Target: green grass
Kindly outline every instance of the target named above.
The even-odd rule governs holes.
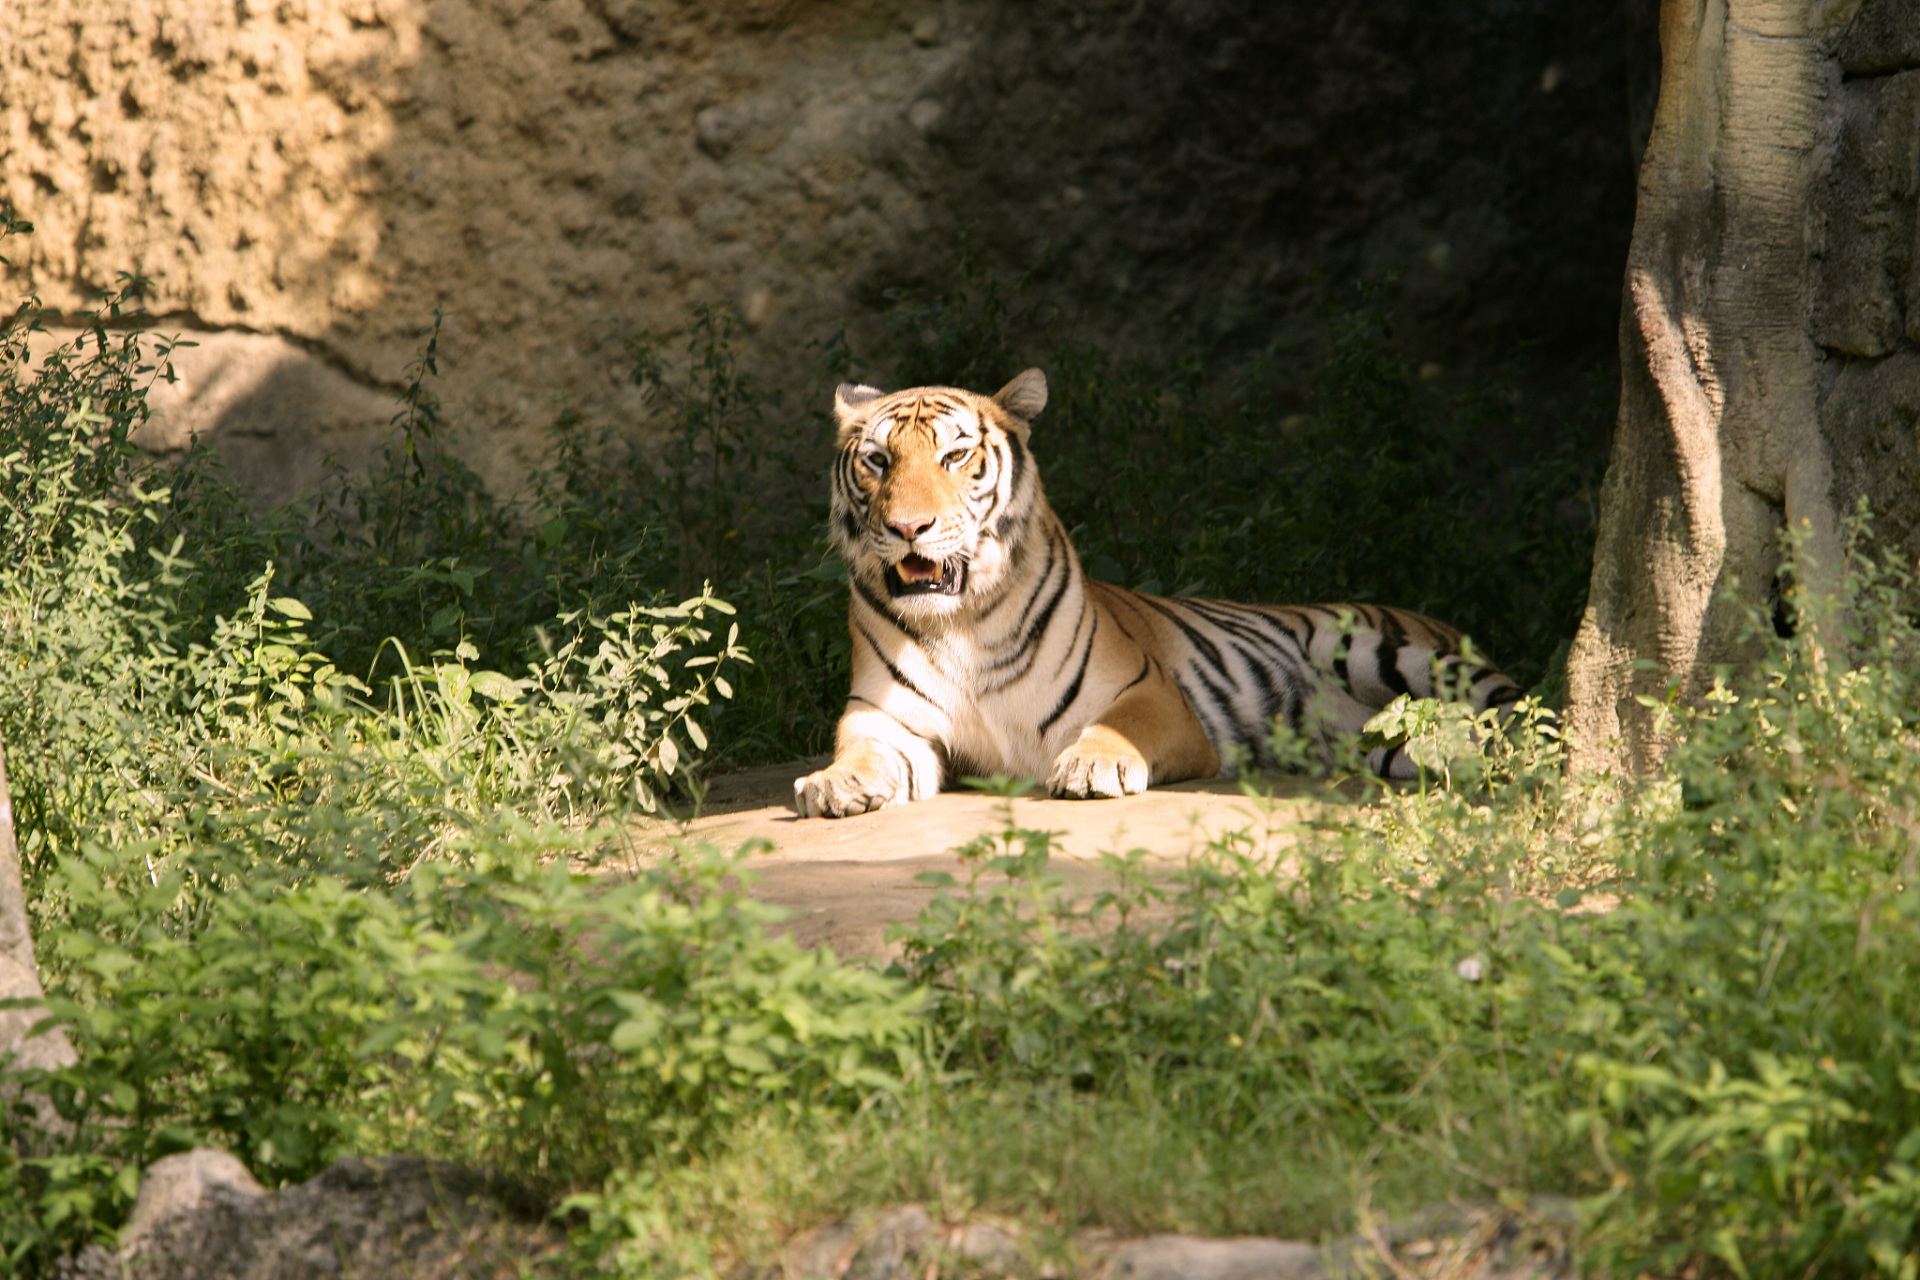
[[[1599,1274],[1911,1275],[1920,1262],[1920,1114],[1911,997],[1920,962],[1915,586],[1857,542],[1841,603],[1852,632],[1782,641],[1759,625],[1766,660],[1673,721],[1668,773],[1621,798],[1567,782],[1550,727],[1537,722],[1456,759],[1457,724],[1402,718],[1447,784],[1364,794],[1338,782],[1284,853],[1229,836],[1171,875],[1115,850],[1105,894],[1062,899],[1046,832],[989,831],[901,939],[903,963],[881,973],[770,937],[728,854],[696,850],[637,866],[630,819],[697,793],[700,767],[817,748],[843,694],[843,594],[806,508],[759,495],[754,468],[820,456],[823,419],[747,457],[767,407],[731,364],[728,316],[704,311],[684,334],[625,345],[669,444],[651,453],[573,420],[558,425],[553,464],[510,501],[476,484],[432,400],[429,344],[385,458],[310,506],[257,519],[207,460],[156,473],[126,443],[163,368],[113,324],[123,294],[84,341],[26,377],[20,315],[0,340],[0,712],[50,1009],[82,1052],[76,1067],[31,1078],[73,1125],[50,1137],[11,1110],[0,1158],[0,1269],[27,1276],[120,1225],[143,1163],[199,1142],[233,1149],[268,1184],[303,1179],[343,1154],[406,1150],[463,1161],[524,1183],[562,1216],[581,1270],[624,1275],[714,1274],[835,1213],[905,1200],[1020,1219],[1054,1252],[1079,1228],[1326,1235],[1441,1198],[1576,1197],[1586,1268]],[[1052,491],[1098,570],[1132,583],[1264,598],[1385,597],[1467,623],[1524,679],[1545,673],[1578,605],[1585,535],[1553,518],[1584,477],[1577,450],[1489,470],[1460,444],[1506,401],[1494,389],[1453,401],[1422,393],[1364,317],[1340,325],[1310,386],[1254,371],[1232,392],[1070,351],[1049,362],[1055,401],[1035,434]],[[899,299],[901,373],[992,388],[1014,371],[1020,283],[965,274],[944,299]]]

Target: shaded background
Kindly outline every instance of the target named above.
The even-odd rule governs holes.
[[[265,498],[282,499],[318,476],[321,455],[364,456],[434,308],[446,312],[440,383],[469,461],[500,490],[543,460],[547,425],[566,408],[616,425],[644,418],[614,336],[680,328],[700,300],[736,304],[748,322],[741,358],[790,413],[818,393],[817,344],[842,328],[879,381],[890,376],[889,298],[947,288],[962,248],[991,268],[1030,272],[1032,343],[1091,342],[1125,360],[1184,356],[1224,379],[1265,349],[1306,362],[1363,281],[1382,285],[1396,348],[1436,386],[1502,371],[1540,433],[1613,363],[1619,282],[1632,215],[1635,128],[1652,103],[1647,0],[1485,0],[1442,6],[1387,0],[1341,5],[1224,0],[898,3],[642,0],[20,0],[0,37],[0,192],[39,228],[4,283],[70,315],[125,269],[148,276],[161,325],[197,339],[149,437],[159,449],[209,435]]]

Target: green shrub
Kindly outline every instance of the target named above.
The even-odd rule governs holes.
[[[237,886],[210,903],[200,926],[187,934],[168,918],[180,886],[166,882],[132,891],[72,872],[103,918],[122,920],[118,942],[62,931],[50,949],[65,992],[49,1001],[74,1038],[82,1062],[44,1080],[83,1143],[143,1163],[170,1148],[206,1142],[235,1149],[268,1182],[306,1178],[344,1154],[419,1143],[547,1188],[596,1184],[614,1170],[700,1149],[741,1112],[760,1106],[799,1106],[887,1084],[916,999],[891,981],[766,934],[774,913],[725,883],[733,862],[709,855],[608,885],[568,870],[565,855],[584,852],[578,837],[510,825],[476,834],[390,891],[368,891],[322,875],[296,885]]]
[[[1115,850],[1103,891],[1075,901],[1050,874],[1054,838],[1009,824],[966,849],[968,871],[902,932],[902,970],[882,975],[784,941],[726,859],[696,852],[636,860],[629,818],[671,800],[701,758],[768,758],[822,745],[845,689],[844,591],[799,508],[825,495],[760,500],[754,467],[803,475],[829,435],[823,415],[772,428],[732,364],[725,313],[705,312],[685,334],[623,345],[671,443],[657,455],[570,418],[525,496],[497,498],[453,461],[423,352],[389,452],[319,506],[257,520],[204,458],[168,474],[145,469],[126,443],[166,359],[122,329],[131,295],[29,377],[18,319],[0,337],[0,711],[51,1007],[83,1053],[78,1066],[33,1079],[75,1127],[34,1145],[14,1111],[0,1162],[0,1241],[12,1272],[28,1275],[122,1220],[142,1163],[192,1142],[230,1147],[269,1183],[304,1177],[343,1153],[406,1149],[465,1161],[527,1182],[567,1217],[580,1265],[633,1275],[720,1271],[746,1246],[855,1205],[918,1197],[957,1213],[984,1206],[1063,1234],[1081,1226],[1319,1235],[1442,1197],[1577,1196],[1589,1271],[1782,1276],[1920,1271],[1920,1125],[1909,1000],[1918,964],[1915,587],[1857,538],[1836,604],[1791,641],[1756,623],[1757,664],[1674,718],[1667,774],[1615,804],[1564,780],[1550,719],[1527,715],[1506,734],[1404,706],[1374,724],[1435,766],[1426,786],[1397,791],[1339,780],[1279,845],[1230,834],[1180,869]],[[1462,621],[1523,677],[1540,673],[1579,605],[1584,535],[1552,517],[1587,475],[1577,450],[1522,462],[1489,482],[1459,446],[1476,420],[1512,412],[1496,390],[1442,402],[1408,380],[1371,319],[1344,324],[1310,387],[1258,373],[1223,400],[1186,369],[1115,368],[1090,351],[1047,360],[1055,398],[1038,431],[1050,488],[1095,569],[1128,582],[1263,598],[1382,597]],[[903,374],[990,388],[1018,368],[1019,283],[973,274],[942,299],[896,301]]]
[[[1303,1134],[1315,1164],[1347,1170],[1390,1204],[1443,1195],[1577,1194],[1586,1216],[1588,1267],[1617,1276],[1703,1266],[1737,1275],[1910,1274],[1920,1262],[1919,1123],[1911,994],[1920,970],[1920,893],[1914,886],[1920,688],[1912,674],[1917,600],[1905,571],[1875,561],[1860,539],[1849,558],[1844,596],[1824,631],[1781,642],[1756,618],[1765,660],[1678,721],[1666,780],[1617,809],[1596,813],[1527,747],[1501,746],[1472,786],[1391,795],[1356,813],[1337,806],[1277,850],[1224,839],[1186,871],[1156,879],[1136,857],[1107,859],[1115,888],[1083,903],[1062,902],[1045,880],[1051,837],[1012,828],[971,848],[978,875],[936,902],[904,936],[913,975],[937,995],[932,1011],[943,1068],[1005,1096],[1080,1096],[1192,1131],[1196,1150],[1255,1147],[1275,1162]],[[1177,1190],[1163,1194],[1214,1230],[1292,1230],[1316,1226],[1308,1205],[1239,1200],[1231,1176],[1198,1205]]]
[[[148,468],[128,443],[167,357],[115,322],[135,305],[131,283],[81,339],[27,367],[28,314],[0,332],[0,734],[11,746],[15,813],[50,1006],[83,1054],[77,1067],[12,1082],[48,1095],[74,1127],[51,1148],[10,1114],[1,1162],[3,1255],[28,1274],[124,1215],[140,1165],[181,1145],[211,1141],[237,1149],[268,1182],[307,1175],[345,1151],[435,1147],[555,1190],[591,1186],[627,1161],[686,1159],[752,1100],[805,1108],[872,1085],[901,1036],[912,1001],[891,983],[765,937],[766,917],[710,862],[675,863],[600,893],[572,876],[569,863],[626,849],[628,814],[654,809],[710,743],[705,725],[745,657],[728,605],[707,589],[676,605],[652,587],[622,603],[618,576],[524,631],[517,674],[487,668],[457,626],[442,649],[385,640],[386,667],[365,682],[330,661],[318,637],[352,641],[286,588],[287,570],[253,557],[287,549],[301,525],[255,523],[203,462],[170,476]],[[430,435],[408,436],[371,478],[358,556],[434,551],[477,527],[444,515],[462,475],[435,467]],[[441,589],[473,587],[455,555],[370,577],[419,614]],[[403,426],[418,434],[431,402],[416,387]]]

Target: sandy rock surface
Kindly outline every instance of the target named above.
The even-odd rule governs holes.
[[[804,946],[828,942],[840,956],[880,959],[896,953],[884,938],[890,924],[912,920],[936,890],[914,878],[925,872],[945,872],[964,882],[969,871],[955,850],[1005,827],[1009,801],[976,793],[950,791],[924,801],[845,819],[799,819],[792,808],[792,780],[825,762],[817,761],[744,770],[714,777],[704,816],[684,827],[652,823],[644,836],[656,846],[683,838],[730,850],[756,840],[771,846],[743,861],[753,895],[791,910],[790,929]],[[1020,798],[1011,801],[1012,820],[1019,828],[1058,832],[1057,852],[1050,865],[1074,889],[1092,889],[1105,881],[1099,855],[1147,849],[1148,864],[1171,869],[1215,839],[1244,834],[1252,850],[1282,857],[1292,838],[1289,829],[1310,814],[1317,787],[1301,777],[1261,779],[1264,796],[1250,798],[1231,780],[1182,783],[1115,800],[1084,801]]]
[[[37,227],[0,279],[70,314],[128,270],[153,280],[150,308],[195,340],[217,330],[285,336],[369,388],[395,389],[436,307],[445,310],[442,393],[456,416],[488,425],[467,447],[482,473],[507,480],[542,449],[541,431],[568,404],[613,421],[634,419],[641,403],[608,341],[616,331],[678,327],[696,300],[737,303],[760,325],[804,299],[811,321],[843,307],[846,270],[915,234],[917,199],[897,171],[926,145],[910,120],[912,104],[969,48],[964,38],[916,40],[889,3],[658,5],[625,0],[318,0],[23,0],[0,44],[0,195]],[[279,479],[243,456],[246,478]]]

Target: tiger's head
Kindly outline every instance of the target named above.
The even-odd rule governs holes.
[[[1029,368],[991,397],[949,387],[919,387],[886,394],[869,386],[841,384],[834,398],[839,430],[832,499],[831,534],[857,589],[901,617],[923,621],[962,617],[997,595],[1012,552],[1042,498],[1027,444],[1031,420],[1043,410],[1048,395],[1045,374]]]

